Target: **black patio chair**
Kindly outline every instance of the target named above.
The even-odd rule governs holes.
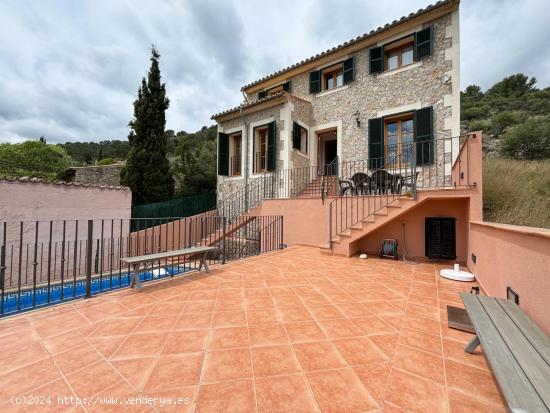
[[[343,179],[338,178],[339,190],[339,195],[342,196],[346,194],[347,193],[353,193],[353,185],[351,181]]]
[[[372,192],[375,194],[386,194],[389,189],[391,189],[392,175],[384,169],[378,169],[373,172],[370,177]]]
[[[357,172],[351,177],[351,181],[353,185],[353,192],[355,195],[362,194],[360,195],[369,194],[370,190],[370,177],[366,174],[361,172]]]

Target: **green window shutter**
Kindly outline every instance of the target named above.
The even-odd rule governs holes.
[[[354,61],[354,57],[349,58],[343,61],[343,84],[347,84],[353,81],[355,77],[354,75],[355,67]]]
[[[293,122],[292,142],[292,145],[293,149],[300,149],[300,143],[301,139],[300,132],[300,126],[297,122]]]
[[[267,97],[267,91],[260,91],[258,94],[258,100],[263,99]]]
[[[373,119],[369,119],[368,124],[368,143],[369,169],[378,169],[384,167],[384,137],[383,118],[375,118]]]
[[[321,71],[312,71],[314,72],[310,72],[310,93],[317,93],[321,91]]]
[[[229,135],[224,133],[219,133],[218,136],[218,175],[223,175],[227,176],[229,173]]]
[[[433,124],[433,109],[430,105],[430,107],[423,108],[415,111],[414,116],[414,135],[416,158],[416,165],[426,165],[434,163],[434,157]]]
[[[384,70],[384,50],[383,46],[373,48],[369,49],[369,73],[373,74],[381,72]]]
[[[288,81],[287,82],[283,84],[283,90],[286,92],[290,93],[291,91],[291,83],[292,82]]]
[[[274,171],[276,168],[276,122],[274,121],[268,124],[268,131],[267,154],[267,171]]]
[[[420,31],[414,33],[414,60],[417,61],[423,58],[432,54],[432,43],[433,45],[432,36],[432,25]]]

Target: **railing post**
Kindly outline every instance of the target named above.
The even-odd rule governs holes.
[[[222,264],[225,264],[226,262],[226,222],[227,218],[225,216],[223,217],[222,218],[223,233],[222,240]]]
[[[88,228],[86,250],[86,285],[85,298],[91,298],[91,280],[92,268],[93,238],[93,220],[88,220]]]
[[[329,205],[329,239],[328,241],[329,249],[333,250],[332,249],[332,201]]]

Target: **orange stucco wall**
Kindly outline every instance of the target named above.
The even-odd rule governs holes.
[[[470,237],[468,261],[468,266],[487,295],[499,297],[506,297],[506,287],[510,286],[515,292],[519,294],[520,306],[546,333],[550,334],[550,230],[481,222],[470,222]],[[477,263],[473,263],[471,254],[475,254]]]
[[[416,207],[356,242],[353,249],[355,253],[365,252],[370,253],[379,253],[381,248],[382,240],[386,238],[397,239],[399,257],[401,258],[404,251],[403,224],[405,224],[405,234],[407,250],[409,257],[421,258],[425,257],[425,217],[452,217],[456,219],[456,247],[457,261],[466,262],[468,242],[468,221],[469,199],[465,198],[452,198],[450,199],[429,199]]]

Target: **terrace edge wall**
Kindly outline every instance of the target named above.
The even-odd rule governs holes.
[[[548,308],[550,301],[550,229],[536,228],[477,221],[470,221],[469,226],[470,235],[468,260],[467,265],[471,272],[475,274],[477,281],[487,295],[506,298],[506,287],[510,286],[519,296],[519,305],[546,333],[550,335],[550,312]],[[476,258],[476,264],[472,259],[472,253]]]

